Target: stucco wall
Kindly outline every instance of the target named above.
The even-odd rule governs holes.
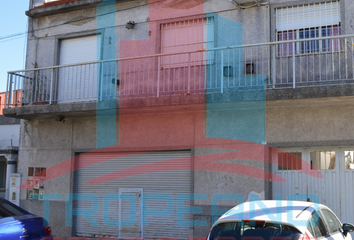
[[[82,36],[99,32],[103,34],[103,59],[106,59],[105,55],[110,55],[111,47],[108,43],[111,32],[107,26],[115,25],[115,36],[111,36],[115,41],[115,58],[119,58],[127,54],[121,54],[120,50],[122,42],[127,41],[142,40],[147,42],[139,42],[139,44],[133,47],[129,49],[130,54],[136,49],[140,49],[135,55],[143,55],[160,53],[160,23],[179,20],[188,16],[192,17],[194,14],[215,13],[218,17],[226,19],[237,26],[241,24],[243,32],[226,30],[224,35],[216,34],[215,47],[223,47],[241,44],[238,39],[242,39],[243,44],[262,43],[269,40],[269,11],[268,6],[265,6],[241,10],[229,1],[208,1],[201,6],[197,6],[201,10],[185,11],[187,10],[177,12],[172,9],[163,9],[149,10],[148,0],[140,0],[117,3],[115,7],[116,14],[115,19],[115,23],[106,23],[96,18],[104,8],[98,11],[94,8],[36,18],[29,18],[29,28],[31,33],[28,37],[27,55],[26,68],[33,68],[36,62],[40,68],[59,64],[58,57],[60,45],[60,39]],[[134,30],[129,30],[124,27],[128,21],[134,21],[136,24]],[[176,14],[163,15],[163,12],[169,12]],[[111,6],[109,11],[113,11]],[[144,45],[148,47],[138,47]]]
[[[289,147],[303,146],[301,147],[312,146],[317,146],[353,144],[353,140],[354,128],[351,120],[354,117],[353,112],[352,97],[339,97],[341,98],[304,99],[290,100],[268,101],[266,110],[267,114],[266,123],[267,128],[266,137],[268,143],[278,146]]]
[[[240,159],[220,158],[222,162],[239,164],[263,169],[267,168],[266,163],[260,160],[266,158],[266,149],[263,145],[241,142],[233,140],[216,140],[205,138],[203,129],[205,118],[202,105],[197,105],[191,110],[178,106],[166,108],[141,108],[134,111],[121,111],[116,123],[118,127],[116,129],[117,142],[116,151],[144,151],[164,149],[192,149],[193,156],[201,156],[206,158],[214,153],[227,152],[237,152],[251,149],[250,154],[247,159]],[[23,121],[21,131],[22,137],[19,156],[20,160],[18,168],[19,172],[23,174],[23,180],[27,179],[27,167],[50,167],[71,158],[77,153],[92,151],[96,148],[96,118],[79,118],[73,119],[67,118],[64,123],[52,119]],[[203,161],[193,162],[193,169],[197,170],[192,172],[192,186],[191,193],[202,194],[207,198],[194,201],[195,206],[201,206],[203,211],[196,215],[209,219],[207,223],[211,224],[211,210],[214,194],[239,194],[246,201],[252,191],[263,194],[270,191],[265,179],[270,179],[266,172],[259,178],[249,177],[246,170],[245,175],[233,173],[229,170],[216,168],[203,171]],[[69,172],[44,183],[45,194],[61,194],[62,199],[50,201],[50,220],[55,236],[70,237],[73,229],[69,226],[65,226],[66,215],[65,210],[66,203],[65,198],[67,194],[75,192],[74,172]],[[21,190],[21,205],[33,213],[41,215],[46,214],[43,210],[43,202],[36,200],[26,200],[26,190]],[[225,210],[237,204],[239,200],[226,198],[216,203]],[[208,226],[203,228],[204,234],[208,231]],[[71,161],[71,170],[74,166],[74,161]],[[196,234],[202,234],[200,231],[196,230]],[[267,193],[266,198],[271,197]]]
[[[270,170],[270,165],[262,161],[253,161],[252,157],[259,159],[267,159],[267,149],[259,144],[256,149],[249,143],[239,143],[236,147],[234,141],[216,143],[206,139],[204,105],[185,106],[124,109],[116,117],[116,135],[117,151],[146,151],[152,149],[167,149],[184,148],[193,149],[194,156],[220,152],[220,148],[228,148],[237,151],[238,147],[249,150],[253,155],[236,161],[236,163],[261,169]],[[266,133],[266,142],[279,146],[310,145],[338,145],[342,140],[353,141],[354,130],[351,123],[353,108],[347,98],[342,98],[335,101],[309,100],[283,100],[267,102],[265,115]],[[23,174],[23,180],[27,178],[27,167],[50,167],[75,156],[75,154],[95,150],[97,145],[96,132],[96,118],[67,118],[64,123],[52,119],[23,121],[21,125],[21,135],[18,171]],[[33,68],[34,62],[40,67],[57,65],[61,39],[83,36],[100,32],[104,43],[103,58],[111,57],[112,45],[107,44],[112,33],[98,26],[96,20],[96,9],[87,9],[77,11],[30,19],[29,30],[37,30],[28,35],[27,68]],[[115,57],[160,53],[159,44],[159,27],[161,22],[178,20],[180,16],[167,16],[170,20],[149,17],[148,0],[140,0],[116,4],[115,35]],[[229,1],[211,0],[205,2],[204,13],[212,12],[217,16],[235,24],[239,32],[231,32],[224,38],[217,36],[215,41],[216,47],[266,42],[271,39],[270,26],[275,23],[271,13],[273,5],[240,10]],[[271,187],[266,173],[258,178],[254,178],[240,174],[228,173],[220,171],[195,171],[192,176],[192,193],[206,194],[206,199],[193,201],[195,205],[203,207],[202,213],[194,216],[206,219],[211,223],[211,215],[212,199],[215,194],[237,193],[246,200],[251,192],[264,193],[266,199],[271,197]],[[45,193],[63,194],[63,199],[50,201],[50,219],[54,235],[66,237],[71,236],[73,229],[65,224],[66,214],[64,210],[66,205],[65,195],[75,192],[74,172],[69,172],[45,183]],[[36,214],[43,215],[43,202],[34,200],[26,200],[26,192],[24,189],[21,193],[21,206]],[[238,203],[236,199],[225,199],[219,203],[226,209]],[[308,2],[300,1],[273,0],[269,3],[285,5]],[[343,15],[347,21],[351,21],[351,6],[347,6]],[[135,30],[126,30],[125,25],[129,21],[137,22]],[[205,235],[208,229],[204,228],[199,231],[196,227],[195,236]],[[345,29],[350,34],[351,28],[347,24]],[[222,159],[228,162],[235,162],[235,159]],[[80,25],[72,21],[80,19]],[[120,50],[122,45],[126,47],[124,52]],[[224,26],[218,24],[219,30]],[[249,115],[255,114],[251,109]],[[132,40],[138,41],[125,44]]]

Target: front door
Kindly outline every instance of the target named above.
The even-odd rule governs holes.
[[[143,219],[142,208],[143,210],[142,202],[143,188],[120,188],[119,191],[119,238],[134,237],[142,237],[142,225]]]

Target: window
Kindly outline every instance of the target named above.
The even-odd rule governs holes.
[[[353,154],[354,156],[354,151],[344,151],[344,157],[345,165],[345,169],[354,169],[354,161]]]
[[[288,152],[281,152],[283,153],[278,153],[278,170],[301,170],[302,168],[302,153],[300,152],[292,152],[286,153]]]
[[[237,221],[231,222],[221,223],[212,228],[210,235],[210,240],[297,240],[301,237],[301,232],[297,229],[292,226],[285,224],[276,223],[260,221]]]
[[[97,76],[102,73],[97,72],[100,67],[96,60],[100,60],[101,54],[101,34],[92,35],[74,38],[62,39],[60,43],[59,65],[72,65],[84,62],[93,62],[93,63],[75,67],[64,67],[59,69],[59,76],[57,93],[58,103],[64,103],[80,101],[96,101],[98,92],[106,97],[112,93],[105,88],[100,88],[99,92],[97,88],[98,82]],[[114,75],[107,67],[103,68],[104,73],[104,82],[100,83],[101,86],[111,86],[111,81]],[[111,91],[115,91],[114,87]],[[110,82],[108,85],[106,81]]]
[[[316,238],[328,235],[328,231],[325,225],[323,220],[318,211],[315,211],[311,217],[309,221],[311,226],[312,226],[313,230],[314,233]]]
[[[311,236],[315,236],[315,234],[312,227],[310,222],[308,222],[307,225],[307,230],[313,235]]]
[[[28,214],[27,212],[13,204],[8,203],[8,202],[1,199],[0,200],[0,219],[3,218],[15,216],[19,216]]]
[[[326,209],[322,209],[321,211],[323,214],[324,218],[327,223],[329,230],[330,233],[334,233],[340,231],[341,229],[341,225],[337,218],[331,212]]]
[[[335,162],[336,156],[335,151],[315,151],[310,153],[311,169],[335,169]]]
[[[341,34],[340,17],[340,1],[330,1],[325,3],[307,4],[290,7],[280,8],[275,9],[276,23],[277,41],[285,41],[301,39],[311,39],[323,37],[337,36]],[[328,39],[326,40],[316,40],[300,42],[296,42],[295,47],[295,53],[298,54],[339,51],[340,49],[340,43],[339,39]],[[278,56],[287,56],[292,55],[294,50],[292,43],[278,44]]]
[[[161,24],[161,54],[187,52],[196,51],[198,50],[214,48],[214,19],[211,17],[202,19],[204,18]],[[182,67],[187,65],[189,61],[189,58],[187,54],[179,55],[166,56],[162,58],[162,65],[165,67]],[[213,54],[209,53],[197,53],[191,55],[191,61],[194,63],[201,63],[206,58],[210,61]]]
[[[29,167],[28,170],[28,176],[29,180],[27,180],[27,183],[29,188],[27,191],[27,199],[38,200],[43,200],[44,188],[44,184],[46,176],[46,168],[42,167]]]

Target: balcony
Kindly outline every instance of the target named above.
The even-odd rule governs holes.
[[[26,15],[32,18],[36,18],[48,16],[55,14],[59,14],[64,13],[80,10],[86,9],[93,8],[100,4],[103,0],[88,0],[84,1],[70,0],[34,0],[33,3],[32,8],[27,11],[26,10]]]
[[[181,98],[194,99],[194,103],[202,101],[205,94],[231,95],[236,92],[245,94],[249,91],[263,91],[270,92],[274,90],[288,89],[288,93],[303,89],[310,92],[314,89],[323,88],[328,90],[354,83],[354,35],[330,37],[319,38],[309,41],[308,39],[211,49],[200,51],[169,54],[162,54],[104,61],[89,62],[72,65],[56,66],[8,72],[7,96],[5,109],[24,108],[37,105],[57,106],[57,113],[60,105],[70,106],[69,111],[76,111],[71,107],[79,103],[91,104],[94,109],[97,102],[112,101],[120,102],[120,107],[128,106],[121,103],[128,101],[171,99]],[[5,115],[13,116],[16,110],[4,110]],[[193,103],[188,100],[184,103]]]

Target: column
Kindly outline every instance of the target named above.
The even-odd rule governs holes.
[[[16,166],[17,162],[18,154],[8,154],[4,156],[7,160],[6,179],[6,189],[7,189],[5,193],[5,198],[8,199],[9,199],[10,180],[10,174],[16,172]]]

